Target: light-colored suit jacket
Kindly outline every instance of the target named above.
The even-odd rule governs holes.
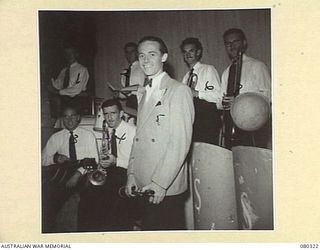
[[[187,172],[186,157],[191,144],[192,131],[192,127],[194,119],[194,110],[192,93],[189,87],[176,81],[165,74],[161,80],[159,90],[155,90],[149,100],[145,103],[145,92],[143,95],[138,108],[137,132],[134,140],[128,167],[128,174],[134,174],[139,188],[154,182],[167,190],[166,195],[175,195],[184,192],[187,188]]]

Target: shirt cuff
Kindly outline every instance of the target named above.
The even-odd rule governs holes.
[[[119,160],[119,158],[117,158],[116,163],[117,166],[127,169],[128,167],[128,162],[123,160]]]
[[[218,102],[218,99],[217,94],[209,93],[205,91],[198,91],[198,97],[199,99],[207,101],[207,102],[216,103]]]
[[[86,174],[87,170],[85,168],[81,167],[76,170],[79,171],[81,174],[82,175]]]
[[[167,190],[167,188],[163,186],[156,182],[152,179],[153,184],[154,183],[165,190]]]

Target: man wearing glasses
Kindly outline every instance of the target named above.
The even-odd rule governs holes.
[[[271,103],[271,83],[269,71],[264,63],[246,55],[247,41],[244,32],[240,29],[233,28],[226,31],[223,36],[226,52],[232,63],[227,68],[222,74],[221,83],[221,93],[220,100],[218,104],[218,109],[230,110],[232,104],[236,96],[228,94],[230,88],[228,82],[232,83],[235,76],[235,74],[231,74],[233,66],[240,57],[238,56],[242,54],[241,65],[241,72],[240,85],[238,90],[239,94],[250,92],[261,94]],[[237,145],[241,145],[252,146],[252,136],[248,133],[236,128],[234,136],[237,137]],[[260,147],[265,147],[264,142],[261,143]],[[267,137],[263,133],[260,136]]]

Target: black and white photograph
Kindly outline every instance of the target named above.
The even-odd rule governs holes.
[[[275,231],[273,144],[273,126],[272,41],[271,8],[247,8],[243,9],[101,10],[60,10],[44,9],[38,10],[38,30],[41,142],[40,191],[41,233],[164,231],[228,230],[233,231],[264,230]]]

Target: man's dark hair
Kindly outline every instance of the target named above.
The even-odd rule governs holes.
[[[143,37],[138,43],[138,46],[142,43],[146,41],[151,41],[158,42],[160,46],[160,52],[163,54],[168,53],[168,49],[166,45],[162,39],[158,37],[152,36],[147,36]]]
[[[138,45],[136,43],[132,42],[129,42],[125,44],[124,49],[124,50],[129,47],[133,47],[133,48],[137,49]]]
[[[122,109],[123,111],[122,106],[119,100],[117,99],[110,99],[105,101],[104,101],[101,106],[102,109],[106,107],[115,106],[117,106],[119,111],[119,113]]]
[[[66,50],[70,49],[74,51],[74,53],[79,53],[79,47],[73,44],[65,44],[63,47],[64,50]]]
[[[246,40],[246,37],[244,33],[241,29],[236,28],[233,28],[226,30],[223,35],[223,39],[225,40],[228,35],[233,34],[238,34],[242,40]]]
[[[202,56],[203,49],[202,45],[198,38],[190,37],[189,37],[182,41],[182,42],[180,46],[180,49],[183,53],[183,49],[185,45],[189,44],[193,44],[196,48],[196,49],[201,51],[199,58],[200,60]]]

